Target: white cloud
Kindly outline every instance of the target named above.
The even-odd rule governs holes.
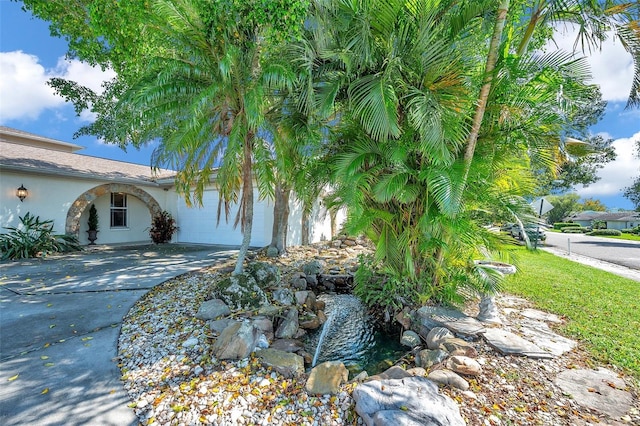
[[[622,189],[631,185],[634,179],[640,172],[640,162],[636,156],[635,144],[640,138],[640,131],[629,138],[623,138],[615,140],[612,145],[615,149],[617,156],[616,160],[604,166],[598,174],[602,178],[598,181],[585,188],[579,188],[575,190],[582,198],[596,198],[620,194]]]
[[[591,69],[593,78],[592,83],[599,85],[604,99],[608,101],[626,101],[629,95],[634,73],[633,65],[631,56],[622,46],[619,40],[614,40],[612,34],[609,34],[609,38],[604,42],[600,50],[582,52],[580,44],[576,47],[578,56],[587,56]],[[554,49],[556,44],[558,48],[570,52],[574,51],[574,43],[576,39],[577,30],[570,28],[557,31],[555,42],[550,44]]]
[[[45,109],[57,109],[62,107],[66,104],[61,97],[56,95],[53,89],[46,84],[50,78],[58,77],[72,80],[99,92],[101,91],[101,83],[114,77],[115,73],[109,70],[105,72],[76,60],[68,60],[60,58],[55,68],[46,69],[40,64],[37,56],[18,51],[0,53],[0,123],[4,123],[10,120],[36,120]],[[91,119],[90,115],[85,114],[81,119]]]

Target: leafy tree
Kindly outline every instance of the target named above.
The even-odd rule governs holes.
[[[568,216],[572,213],[582,211],[584,206],[579,203],[580,197],[577,193],[568,193],[566,194],[546,197],[554,207],[547,213],[546,218],[547,223],[552,224],[558,222],[562,222],[564,218]]]
[[[630,200],[635,206],[635,211],[640,211],[640,176],[637,176],[632,184],[624,189],[624,196]],[[640,139],[635,141],[636,147],[636,157],[640,160]]]
[[[606,211],[607,209],[605,205],[599,200],[591,198],[587,198],[581,203],[582,205],[582,210],[589,211]]]

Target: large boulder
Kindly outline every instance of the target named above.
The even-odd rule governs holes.
[[[254,277],[259,286],[263,289],[277,287],[281,281],[281,274],[278,267],[272,264],[264,262],[253,262],[246,266],[246,272]]]
[[[270,367],[277,372],[288,378],[301,375],[304,373],[304,362],[302,357],[294,353],[291,353],[271,348],[261,350],[256,353],[262,364],[266,367]]]
[[[436,384],[424,378],[411,376],[401,379],[375,380],[359,384],[354,390],[352,395],[356,405],[355,409],[367,426],[418,426],[433,425],[464,426],[465,422],[460,414],[459,408],[452,399],[440,393]]]
[[[338,361],[327,361],[313,368],[310,374],[305,387],[307,392],[314,395],[335,394],[339,393],[341,384],[347,382],[349,373],[343,363]]]
[[[219,317],[229,315],[231,312],[229,308],[225,302],[219,299],[212,299],[202,303],[195,317],[206,321],[210,320],[214,320]]]
[[[226,327],[211,348],[216,359],[225,360],[236,360],[246,358],[254,351],[260,335],[260,331],[254,327],[251,321],[235,322]]]
[[[248,273],[243,273],[226,278],[219,283],[218,288],[219,298],[223,300],[231,309],[236,310],[252,309],[257,308],[268,303],[267,297],[263,290],[258,284],[253,276]]]

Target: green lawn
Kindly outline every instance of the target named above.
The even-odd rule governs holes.
[[[567,322],[563,329],[567,336],[572,337],[586,344],[588,349],[596,359],[616,365],[623,368],[640,379],[640,297],[640,282],[620,277],[613,274],[567,260],[539,250],[532,252],[524,249],[516,249],[518,260],[519,272],[505,280],[503,288],[506,292],[520,295],[533,302],[541,309],[566,317]]]

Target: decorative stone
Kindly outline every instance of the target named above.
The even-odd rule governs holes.
[[[304,278],[299,278],[292,280],[291,285],[293,287],[300,290],[306,290],[308,284],[306,278],[302,277]]]
[[[269,305],[261,306],[258,310],[258,315],[265,316],[271,318],[273,318],[280,315],[281,311],[283,308],[268,304]]]
[[[306,302],[308,295],[310,292],[305,290],[303,291],[296,291],[294,294],[296,301],[297,305],[304,305]]]
[[[322,273],[324,269],[324,262],[316,259],[307,263],[302,267],[303,271],[307,277],[307,279],[309,275],[317,276],[317,275]]]
[[[433,371],[428,374],[427,379],[431,380],[434,382],[454,387],[463,391],[469,390],[469,383],[464,379],[454,372],[450,370],[446,369],[441,369]]]
[[[449,369],[459,374],[471,376],[477,376],[482,372],[482,368],[478,362],[471,358],[464,356],[453,356],[446,360],[445,366]]]
[[[287,313],[286,316],[276,331],[275,336],[277,338],[293,338],[299,326],[298,321],[298,311],[294,308],[290,308]]]
[[[505,330],[492,328],[494,329],[487,329],[483,334],[483,336],[489,345],[504,354],[525,356],[530,358],[549,359],[554,358],[553,354],[542,349],[533,343],[515,334]]]
[[[424,368],[420,367],[416,367],[408,369],[406,371],[409,375],[414,376],[423,377],[427,375],[427,371]]]
[[[633,405],[633,397],[627,390],[627,384],[616,373],[604,368],[599,368],[595,370],[582,369],[578,370],[567,370],[560,373],[555,380],[555,384],[562,389],[563,392],[572,396],[574,401],[583,406],[594,409],[615,418],[620,418],[629,412]]]
[[[478,355],[477,351],[473,345],[466,341],[458,338],[448,338],[443,341],[442,345],[449,353],[449,355],[456,356],[461,356],[459,355],[470,357],[475,359]]]
[[[286,306],[290,306],[294,304],[294,296],[290,289],[284,288],[280,288],[273,291],[272,296],[273,300],[281,305]]]
[[[302,357],[293,353],[277,350],[278,349],[268,348],[270,349],[259,350],[256,354],[264,366],[269,367],[281,374],[285,377],[288,378],[301,375],[304,373],[304,361]]]
[[[215,357],[221,360],[231,359],[233,360],[242,359],[248,357],[255,348],[259,337],[259,331],[248,321],[243,322],[235,322],[228,326],[221,334],[213,345],[212,350]]]
[[[255,327],[269,339],[273,339],[274,336],[273,323],[268,317],[264,316],[251,317],[251,321]]]
[[[309,330],[313,330],[319,328],[322,324],[319,317],[312,313],[304,313],[299,319],[299,327]]]
[[[403,379],[369,381],[358,385],[353,392],[353,398],[356,405],[355,409],[367,426],[409,426],[432,425],[465,426],[465,422],[461,416],[457,404],[449,397],[440,393],[437,386],[432,382],[422,377],[408,377]]]
[[[333,394],[339,393],[342,383],[346,383],[348,379],[348,371],[342,362],[334,361],[328,361],[318,365],[312,369],[306,384],[305,388],[308,393],[316,395]]]
[[[242,274],[234,275],[220,281],[218,285],[219,296],[232,310],[243,310],[256,308],[263,305],[267,305],[268,301],[266,295],[253,276],[247,272]]]
[[[436,327],[431,329],[425,338],[427,347],[433,350],[440,348],[441,344],[447,339],[454,338],[454,336],[447,328],[441,327]]]
[[[556,315],[538,310],[528,308],[521,311],[520,314],[526,318],[530,319],[556,323],[558,324],[562,323],[562,319]]]
[[[214,320],[221,316],[225,316],[230,314],[231,312],[229,308],[225,302],[219,299],[213,299],[205,301],[201,304],[196,314],[196,318],[207,321],[208,320]]]
[[[270,258],[275,258],[279,256],[279,251],[276,247],[272,246],[268,246],[266,252],[266,256]]]
[[[277,287],[281,281],[280,269],[275,265],[264,262],[251,262],[245,269],[247,273],[253,276],[259,286],[263,289],[271,287]]]
[[[417,312],[418,323],[428,331],[436,327],[445,327],[455,333],[466,336],[475,337],[486,329],[484,325],[474,318],[469,317],[459,311],[440,307],[428,306],[422,306]]]
[[[519,329],[525,338],[531,341],[542,349],[556,356],[560,356],[565,353],[572,350],[577,344],[577,342],[559,335],[549,328],[549,326],[544,322],[532,320],[523,320]]]
[[[218,334],[222,333],[230,324],[237,322],[237,321],[231,318],[226,318],[212,321],[208,321],[207,324],[211,330]]]
[[[418,346],[422,343],[421,342],[419,335],[415,332],[410,330],[405,330],[402,334],[400,341],[401,344],[410,348],[413,348]]]
[[[415,359],[416,365],[423,368],[427,369],[436,364],[443,362],[449,355],[449,353],[443,350],[438,349],[434,350],[425,349],[419,352]]]
[[[297,352],[304,349],[304,345],[299,340],[293,339],[278,339],[273,341],[270,347],[274,349],[286,352]]]

